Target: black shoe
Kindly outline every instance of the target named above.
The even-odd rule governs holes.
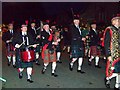
[[[40,65],[40,63],[36,62],[36,65]]]
[[[104,81],[106,88],[110,88],[110,80],[108,80],[105,78],[104,77]]]
[[[69,67],[70,71],[73,71],[73,67],[69,64]]]
[[[82,74],[84,74],[86,72],[79,70],[76,71]]]
[[[30,79],[27,79],[28,82],[32,83],[34,82]]]
[[[57,63],[62,63],[62,61],[58,60]]]
[[[23,75],[22,73],[19,73],[19,79],[22,79]]]
[[[16,68],[16,65],[13,65],[14,68]]]
[[[89,61],[88,60],[88,65],[91,66],[91,62]]]
[[[10,62],[9,61],[8,66],[10,66]]]
[[[51,76],[57,77],[58,75],[54,73],[52,73]]]
[[[35,61],[36,65],[40,65],[39,60],[37,58]]]
[[[41,72],[43,75],[45,73],[45,69],[43,68]]]
[[[70,52],[66,52],[69,54],[70,54]]]
[[[114,87],[114,90],[120,90],[120,88],[118,88]]]
[[[95,65],[96,68],[102,68],[98,65]]]

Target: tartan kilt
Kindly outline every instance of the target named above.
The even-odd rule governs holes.
[[[61,49],[60,44],[55,46],[56,50],[56,52],[61,52]]]
[[[55,62],[56,62],[56,53],[55,49],[53,54],[50,54],[48,49],[44,50],[42,50],[42,58],[44,63]]]
[[[97,46],[90,46],[90,55],[93,56],[100,56],[101,52],[100,49],[97,48]]]
[[[84,56],[84,48],[79,46],[80,45],[75,45],[71,46],[71,58],[79,58]]]
[[[10,43],[6,45],[6,53],[9,57],[10,54],[10,56],[15,55],[15,47]]]
[[[20,53],[22,53],[18,50],[16,50],[16,67],[18,68],[22,68],[33,67],[33,61],[31,62],[23,62],[21,59]]]

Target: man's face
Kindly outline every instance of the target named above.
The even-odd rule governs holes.
[[[35,27],[35,23],[31,23],[31,27]]]
[[[75,25],[79,25],[80,21],[78,19],[74,19],[74,21],[73,21]]]
[[[9,27],[8,25],[9,30],[13,29],[13,24],[9,24]]]
[[[23,27],[20,29],[24,32],[27,32],[27,27]]]
[[[43,29],[48,30],[49,30],[49,25],[45,25],[44,24]]]
[[[94,29],[96,29],[96,24],[92,24],[91,27]]]
[[[118,27],[120,27],[120,19],[116,19],[112,21],[112,24]]]

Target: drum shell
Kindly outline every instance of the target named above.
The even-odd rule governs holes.
[[[21,49],[20,53],[21,51],[21,60],[24,62],[30,62],[34,60],[35,58],[35,53],[34,48],[23,48],[25,49]]]

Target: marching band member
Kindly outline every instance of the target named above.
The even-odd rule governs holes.
[[[27,26],[26,24],[22,24],[21,27],[21,31],[16,34],[13,38],[13,45],[15,46],[16,50],[16,63],[18,70],[19,74],[19,78],[22,79],[23,75],[23,73],[22,73],[25,67],[26,69],[27,67],[27,81],[31,83],[33,82],[31,77],[32,73],[33,63],[34,55],[33,51],[35,50],[32,51],[28,51],[29,47],[28,49],[28,46],[31,45],[33,46],[30,48],[32,50],[32,47],[36,47],[35,42],[35,41],[32,36],[28,31],[27,33]],[[22,61],[25,60],[27,61]],[[23,52],[24,51],[26,52]]]
[[[15,69],[16,65],[16,60],[14,48],[12,44],[12,41],[13,35],[15,32],[13,29],[13,24],[11,23],[9,23],[8,27],[8,31],[3,34],[2,39],[6,44],[7,54],[8,62],[8,66],[10,66],[11,62],[12,59],[13,66]]]
[[[37,40],[35,41],[39,43],[40,35],[39,37],[39,32],[38,31],[40,30],[37,30],[36,25],[36,23],[35,22],[31,22],[30,29],[27,31],[30,32],[34,39],[35,40]],[[36,65],[40,65],[39,59],[40,49],[40,45],[37,45],[36,50],[35,48],[36,56],[36,60],[35,61]]]
[[[43,31],[41,32],[42,44],[43,48],[42,49],[42,57],[44,64],[44,66],[42,70],[42,74],[44,74],[46,70],[49,63],[52,62],[52,70],[51,75],[55,77],[56,77],[59,75],[55,74],[56,66],[56,53],[54,45],[57,45],[59,43],[57,42],[53,42],[53,37],[52,32],[49,27],[49,24],[45,22],[43,24]]]
[[[53,38],[55,42],[58,41],[59,41],[58,45],[55,45],[57,58],[57,62],[62,63],[60,59],[61,55],[60,40],[61,42],[61,34],[59,30],[57,29],[55,24],[53,23],[51,26],[51,28],[53,32],[53,37],[55,38]]]
[[[69,31],[67,26],[66,25],[63,29],[63,40],[64,42],[63,53],[67,47],[67,52],[69,55],[70,51],[70,33],[69,32],[71,31]]]
[[[91,67],[91,63],[94,58],[95,58],[95,67],[100,68],[101,68],[99,65],[99,55],[98,51],[99,53],[98,48],[100,40],[99,35],[96,29],[96,23],[94,20],[91,24],[91,28],[89,33],[90,41],[90,58],[88,62],[88,63]]]
[[[82,35],[79,24],[80,24],[79,16],[75,15],[77,16],[74,16],[73,24],[70,28],[71,34],[71,39],[72,37],[71,42],[71,56],[72,60],[69,65],[69,69],[72,71],[73,70],[73,66],[75,61],[78,61],[78,67],[77,72],[81,73],[82,74],[86,72],[82,71],[82,66],[84,54],[84,44],[85,38],[82,37]]]
[[[117,89],[119,90],[120,86],[120,16],[115,16],[117,17],[113,17],[111,21],[112,25],[106,28],[104,34],[104,40],[103,44],[104,46],[107,59],[106,72],[105,84],[107,88],[110,88],[110,83],[111,79],[115,77],[116,79],[115,83],[115,87],[113,87],[117,90]]]

